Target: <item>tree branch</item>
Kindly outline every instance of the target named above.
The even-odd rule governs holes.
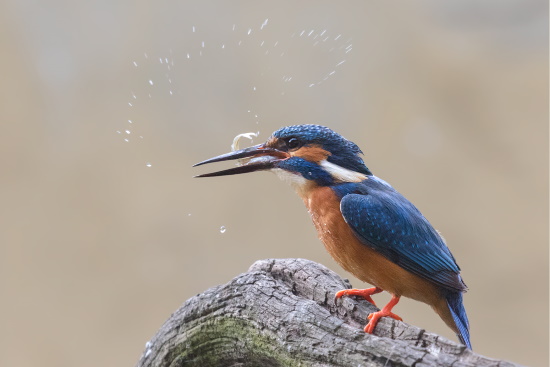
[[[166,322],[146,347],[137,366],[236,366],[454,366],[494,366],[507,367],[518,366],[510,362],[494,360],[474,353],[463,346],[414,326],[387,318],[382,318],[375,329],[375,336],[363,332],[367,315],[377,309],[366,301],[344,298],[335,303],[334,294],[339,290],[351,287],[350,283],[322,265],[303,259],[269,259],[255,262],[247,273],[243,273],[224,285],[216,286],[186,301]]]

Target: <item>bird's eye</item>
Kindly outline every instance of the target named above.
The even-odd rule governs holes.
[[[292,138],[288,139],[286,143],[287,143],[287,147],[290,149],[295,149],[299,148],[302,144],[302,143],[299,139],[295,138]]]

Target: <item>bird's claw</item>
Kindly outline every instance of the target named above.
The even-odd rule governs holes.
[[[390,311],[396,305],[399,300],[399,296],[393,296],[389,303],[381,310],[377,312],[372,313],[368,315],[369,323],[365,326],[364,331],[367,333],[372,334],[378,322],[381,317],[390,317],[396,320],[402,321],[401,317]]]
[[[374,288],[362,289],[347,289],[339,291],[335,294],[335,301],[340,298],[344,296],[357,296],[361,297],[367,301],[375,306],[376,306],[376,304],[372,298],[371,295],[382,292],[382,289],[381,289],[377,287],[372,287]]]
[[[399,321],[403,321],[401,317],[393,313],[387,313],[380,311],[368,315],[369,323],[365,326],[364,331],[367,333],[372,334],[378,322],[381,317],[390,317],[394,319]]]

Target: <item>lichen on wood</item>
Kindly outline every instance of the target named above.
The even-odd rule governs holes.
[[[367,314],[378,310],[368,302],[351,298],[333,299],[336,291],[351,287],[350,283],[320,264],[302,259],[269,259],[255,262],[247,272],[238,276],[226,284],[214,287],[188,300],[170,317],[147,345],[137,367],[246,366],[413,366],[451,366],[455,367],[476,366],[494,366],[507,367],[518,366],[510,362],[495,360],[476,354],[459,344],[406,323],[387,318],[380,319],[373,336],[363,332]]]

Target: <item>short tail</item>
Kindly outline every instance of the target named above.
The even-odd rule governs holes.
[[[458,331],[457,335],[461,342],[465,345],[470,349],[472,349],[470,338],[468,317],[467,316],[466,311],[463,305],[463,298],[461,292],[450,292],[445,296],[447,304],[450,311],[455,324]]]

